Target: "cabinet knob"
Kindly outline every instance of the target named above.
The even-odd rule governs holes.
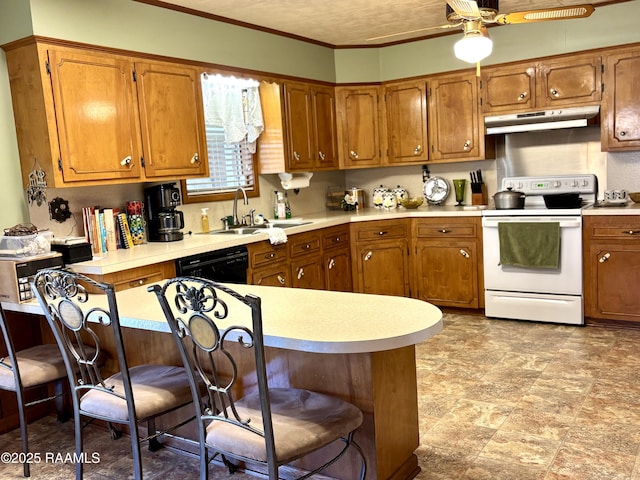
[[[274,252],[272,252],[270,253],[266,255],[265,254],[265,259],[271,259],[275,257],[276,255],[276,253]]]
[[[301,160],[300,159],[300,154],[298,152],[294,151],[293,154],[294,159],[297,161]]]
[[[192,165],[198,163],[199,161],[199,156],[197,152],[192,156],[190,162]]]
[[[350,157],[357,160],[358,156],[357,152],[356,152],[352,150],[349,153]]]
[[[414,150],[414,155],[418,156],[419,155],[420,155],[422,151],[422,147],[421,145],[417,145]]]
[[[326,156],[323,151],[318,151],[318,155],[320,159],[320,160],[324,161],[326,157]]]
[[[470,258],[469,252],[468,254],[463,248],[462,250],[461,248],[460,253],[464,258]]]
[[[369,261],[372,257],[373,254],[372,251],[368,251],[364,257],[365,262],[366,261]]]
[[[128,156],[126,157],[120,161],[120,165],[123,166],[127,166],[131,164],[132,158],[131,156]]]
[[[378,234],[379,236],[383,236],[387,234],[389,232],[385,231],[379,231]]]
[[[528,96],[528,92],[525,91],[520,94],[518,98],[519,100],[523,100]]]
[[[625,231],[622,233],[629,235],[635,235],[640,234],[640,231],[636,230],[627,230],[629,231]]]
[[[331,258],[328,263],[328,269],[330,270],[334,268],[335,266],[335,262],[333,258]]]
[[[621,137],[623,137],[627,134],[626,133],[625,131],[621,131],[617,134]]]
[[[440,230],[439,231],[439,232],[445,234],[450,232],[451,231],[446,229],[442,229]]]
[[[467,140],[464,144],[464,150],[468,150],[470,148],[471,144],[471,140]]]
[[[600,257],[599,262],[602,263],[606,262],[610,257],[610,253],[607,253]]]
[[[278,282],[282,285],[285,285],[285,281],[286,281],[284,277],[280,275],[278,275],[277,278]]]
[[[551,95],[556,98],[560,96],[559,92],[556,89],[552,88],[550,90]]]
[[[304,277],[304,270],[301,266],[298,270],[297,275],[297,279],[300,280]]]

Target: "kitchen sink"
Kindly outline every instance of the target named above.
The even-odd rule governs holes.
[[[277,219],[264,224],[251,226],[243,225],[226,229],[222,229],[210,231],[209,234],[236,234],[240,235],[245,234],[251,234],[258,232],[265,231],[270,228],[281,228],[285,229],[312,223],[311,221],[287,220],[278,221]]]

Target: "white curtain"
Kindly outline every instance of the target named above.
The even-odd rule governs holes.
[[[251,153],[255,153],[256,140],[264,129],[264,125],[259,92],[259,84],[256,80],[238,78],[219,75],[210,75],[204,74],[202,80],[205,120],[207,124],[223,127],[225,134],[225,143],[239,143],[246,140]]]

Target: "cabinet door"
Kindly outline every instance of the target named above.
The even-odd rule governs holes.
[[[406,241],[395,241],[393,242],[376,242],[369,245],[357,245],[356,250],[356,268],[360,286],[360,293],[403,296],[409,296],[408,281],[408,258]]]
[[[444,76],[430,81],[429,86],[430,95],[429,102],[429,138],[431,147],[430,156],[430,161],[470,160],[482,159],[484,155],[484,142],[479,140],[485,136],[480,134],[481,125],[480,120],[478,98],[477,80],[474,74],[453,76]]]
[[[353,288],[350,252],[348,248],[342,248],[324,253],[325,283],[325,289],[332,291],[352,292]]]
[[[467,239],[454,239],[447,242],[435,240],[419,240],[417,244],[415,265],[416,271],[417,294],[419,299],[431,302],[437,305],[465,308],[478,308],[478,290],[477,247],[475,241]]]
[[[285,262],[280,263],[257,269],[250,270],[250,279],[249,277],[250,284],[256,285],[271,286],[290,287],[291,283],[289,273],[289,265]]]
[[[139,178],[141,173],[141,146],[135,88],[133,81],[133,65],[127,60],[112,56],[103,56],[63,49],[53,49],[49,52],[49,62],[60,149],[59,167],[62,171],[64,182],[90,181]]]
[[[284,86],[287,141],[288,167],[291,170],[310,170],[313,168],[315,153],[315,145],[312,105],[309,86],[305,84],[286,82]]]
[[[311,86],[311,96],[313,104],[314,121],[315,157],[314,169],[338,169],[338,163],[336,113],[336,105],[334,87]]]
[[[538,103],[540,107],[575,106],[598,103],[601,99],[602,79],[602,62],[600,56],[573,56],[568,59],[540,63],[538,67],[538,83],[539,90],[537,94]]]
[[[293,259],[291,261],[291,285],[297,288],[320,289],[324,289],[325,283],[323,264],[319,255],[311,255]]]
[[[379,113],[380,91],[378,87],[359,88],[343,87],[338,87],[336,91],[340,125],[338,132],[340,162],[342,167],[349,168],[368,167],[381,165],[382,157],[380,142],[380,128]]]
[[[135,63],[145,163],[145,172],[147,177],[167,177],[204,176],[208,175],[208,161],[200,81],[196,68],[165,64]]]
[[[613,151],[636,150],[640,149],[640,96],[638,92],[638,78],[640,78],[640,49],[636,48],[620,54],[608,56],[606,64],[606,76],[603,112],[602,145],[603,151]]]
[[[534,109],[536,104],[535,97],[535,88],[536,84],[535,69],[534,65],[518,65],[511,67],[504,67],[484,68],[481,75],[481,80],[482,109],[484,113],[513,112]]]
[[[388,140],[388,163],[393,164],[402,164],[428,161],[426,82],[422,82],[415,82],[387,87],[385,91]]]
[[[590,246],[588,261],[591,267],[592,277],[587,279],[585,299],[585,313],[590,317],[637,322],[640,323],[640,303],[637,286],[640,282],[640,245],[629,244],[605,245],[597,243]]]

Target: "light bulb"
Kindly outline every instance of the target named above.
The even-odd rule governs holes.
[[[455,43],[454,48],[454,52],[456,57],[461,60],[470,63],[476,63],[490,55],[492,51],[492,40],[478,32],[470,32],[465,33],[464,37]]]

